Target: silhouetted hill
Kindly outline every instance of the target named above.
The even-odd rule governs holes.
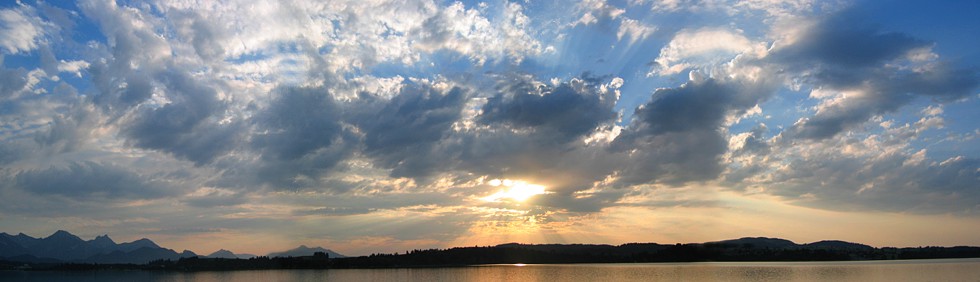
[[[876,248],[867,245],[836,240],[824,240],[803,245],[804,247],[814,249],[839,250],[861,250],[868,251],[873,250]]]
[[[865,245],[840,241],[822,241],[801,245],[785,239],[757,237],[702,243],[677,244],[633,243],[620,245],[560,244],[539,245],[511,243],[488,247],[470,247],[445,249],[415,250],[401,254],[373,254],[369,256],[336,259],[332,260],[331,267],[340,268],[362,268],[417,267],[528,263],[536,264],[553,263],[622,263],[647,262],[751,261],[831,261],[866,260],[980,257],[980,247],[875,248]]]
[[[800,245],[788,240],[776,238],[758,237],[745,237],[743,238],[713,242],[709,242],[704,244],[724,244],[752,248],[765,248],[772,249],[791,248],[800,247]]]
[[[220,250],[214,252],[204,257],[209,258],[219,258],[234,259],[238,259],[237,255],[230,251],[224,249],[220,249]]]
[[[342,258],[347,256],[335,252],[331,250],[318,247],[310,248],[304,245],[302,245],[293,249],[281,252],[275,252],[268,254],[268,257],[294,257],[311,256],[317,252],[323,252],[329,255],[330,258]]]

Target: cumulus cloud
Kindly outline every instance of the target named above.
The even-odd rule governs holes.
[[[157,108],[138,109],[130,121],[126,122],[121,131],[135,146],[164,151],[200,164],[206,163],[235,146],[239,139],[237,135],[241,129],[240,122],[220,123],[214,117],[223,110],[223,104],[217,99],[215,90],[196,81],[192,78],[180,73],[165,73],[160,79],[171,102]]]
[[[621,182],[628,185],[656,182],[677,185],[692,181],[703,181],[715,179],[724,170],[720,157],[728,150],[727,140],[721,129],[726,117],[734,113],[740,115],[772,95],[774,90],[764,84],[746,83],[739,81],[710,79],[692,80],[679,87],[658,89],[653,95],[650,102],[637,108],[631,123],[611,144],[611,149],[628,155],[629,159],[625,168],[618,176]]]
[[[468,98],[463,89],[455,87],[443,92],[424,85],[415,87],[410,86],[403,88],[400,94],[385,102],[383,106],[366,115],[361,115],[362,120],[352,121],[359,124],[364,133],[364,153],[375,160],[375,165],[392,170],[391,177],[426,177],[447,170],[453,162],[447,159],[445,144],[439,144],[441,140],[446,139],[451,132],[453,124],[461,118],[463,106]]]
[[[613,120],[618,116],[612,109],[618,98],[614,89],[600,89],[597,82],[588,77],[584,79],[575,79],[555,87],[518,79],[487,100],[478,119],[482,123],[488,124],[501,123],[520,129],[529,129],[537,131],[541,136],[554,136],[560,144],[593,132],[601,125]]]
[[[533,55],[542,51],[540,44],[527,33],[527,26],[529,19],[522,12],[522,6],[516,3],[506,3],[497,16],[492,20],[481,15],[481,11],[474,9],[466,9],[461,2],[456,2],[428,18],[419,26],[414,28],[411,33],[418,35],[419,49],[428,50],[448,49],[463,54],[480,63],[484,62],[491,56],[499,58],[507,57],[519,62],[527,55]]]

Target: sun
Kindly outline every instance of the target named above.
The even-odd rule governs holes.
[[[536,195],[552,193],[545,190],[545,186],[533,184],[523,181],[516,181],[508,179],[493,179],[488,182],[489,185],[497,187],[502,187],[499,191],[486,197],[481,198],[485,201],[492,202],[500,202],[506,200],[519,202],[523,202]]]

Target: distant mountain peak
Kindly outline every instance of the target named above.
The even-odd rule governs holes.
[[[114,244],[115,244],[114,240],[113,240],[106,234],[104,235],[98,236],[91,241],[100,242],[110,242]]]
[[[68,232],[63,230],[59,230],[57,231],[51,235],[43,239],[50,240],[57,240],[62,241],[66,240],[71,241],[85,241],[80,238],[79,237]]]
[[[310,256],[317,252],[323,252],[328,254],[330,258],[334,258],[347,257],[343,255],[328,249],[323,248],[318,246],[316,247],[308,247],[305,245],[300,245],[299,247],[285,251],[281,252],[274,252],[267,255],[270,257],[291,257]]]
[[[48,237],[67,237],[69,236],[74,237],[78,237],[65,230],[58,230]]]
[[[156,243],[149,239],[145,238],[141,238],[132,242],[132,243],[142,245],[155,247],[159,247]]]
[[[206,256],[206,257],[211,258],[227,258],[232,259],[237,258],[237,255],[232,252],[228,250],[222,249],[219,250],[214,252]]]
[[[98,236],[92,240],[88,241],[89,244],[95,247],[104,249],[108,250],[109,249],[113,249],[118,245],[107,235],[100,235],[102,236]]]

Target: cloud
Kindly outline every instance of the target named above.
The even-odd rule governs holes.
[[[740,115],[772,95],[774,90],[765,84],[740,81],[729,81],[710,78],[692,80],[679,87],[658,89],[652,96],[651,101],[637,108],[632,121],[610,145],[612,151],[627,154],[626,167],[618,174],[620,184],[633,185],[654,182],[678,185],[692,181],[705,181],[715,179],[724,169],[721,157],[728,149],[727,140],[721,128],[729,115]]]
[[[286,189],[305,188],[319,182],[320,175],[335,167],[354,152],[357,138],[342,124],[343,119],[342,110],[327,89],[306,87],[284,87],[273,90],[270,103],[257,112],[249,121],[253,128],[249,138],[247,148],[258,154],[260,158],[240,160],[232,164],[220,164],[231,168],[224,172],[226,178],[236,179],[232,185],[243,185],[248,186],[268,184],[275,188]]]
[[[82,60],[78,60],[70,61],[61,60],[56,69],[60,72],[66,72],[74,74],[78,77],[82,77],[81,72],[89,67],[91,65],[87,62]]]
[[[580,2],[576,7],[577,11],[583,13],[581,17],[573,24],[575,25],[589,25],[597,23],[600,21],[614,20],[626,12],[626,10],[610,4],[603,0],[591,0]]]
[[[418,37],[416,48],[431,52],[441,49],[451,50],[467,56],[481,65],[490,58],[509,58],[519,63],[527,55],[535,55],[541,52],[541,44],[527,33],[528,17],[522,13],[523,7],[516,3],[505,3],[498,13],[492,18],[484,17],[478,9],[466,9],[462,2],[457,2],[441,9],[433,15],[427,17],[421,25],[413,28],[410,33]]]
[[[975,213],[980,202],[974,188],[980,185],[980,172],[976,171],[980,161],[974,158],[956,157],[940,162],[914,162],[915,155],[899,153],[870,157],[856,157],[844,155],[831,156],[832,150],[826,150],[788,163],[784,168],[776,170],[768,176],[775,181],[759,185],[769,186],[769,192],[786,198],[798,204],[828,209],[874,210],[921,213]]]
[[[658,29],[654,26],[648,25],[634,19],[624,18],[620,23],[617,33],[617,39],[622,41],[624,37],[629,39],[629,44],[631,45],[639,41],[643,41],[645,39]]]
[[[454,87],[443,92],[427,85],[405,86],[398,95],[383,103],[372,112],[358,116],[359,120],[353,120],[364,132],[364,153],[374,160],[375,165],[391,170],[391,177],[402,177],[423,178],[450,168],[452,153],[447,154],[445,146],[439,143],[451,134],[452,126],[461,118],[463,107],[467,100],[468,96],[462,88]]]
[[[864,26],[848,17],[844,13],[824,20],[804,31],[795,42],[777,48],[765,59],[802,74],[802,79],[809,82],[822,91],[837,91],[839,95],[831,95],[833,99],[823,99],[817,107],[815,115],[801,120],[786,132],[787,137],[810,139],[825,139],[852,128],[876,115],[892,112],[920,97],[928,97],[941,102],[948,102],[968,96],[980,85],[976,70],[956,68],[949,63],[928,63],[921,60],[923,50],[928,50],[932,43],[917,39],[905,34],[893,32],[886,33]],[[918,65],[915,69],[909,70],[902,66],[902,62]]]
[[[45,23],[35,15],[33,8],[21,5],[20,7],[8,9],[0,9],[0,47],[11,54],[15,54],[23,52],[28,52],[39,47],[45,33],[44,29]]]
[[[591,133],[602,125],[613,121],[618,115],[612,110],[618,98],[616,90],[600,87],[597,79],[586,77],[582,79],[576,79],[554,86],[550,86],[520,79],[507,82],[500,92],[488,99],[477,119],[484,124],[501,124],[510,126],[516,129],[532,129],[538,136],[553,136],[559,145]]]
[[[683,29],[675,35],[668,44],[660,50],[660,55],[653,61],[658,64],[649,74],[667,75],[679,73],[693,67],[703,67],[716,65],[733,59],[737,54],[750,53],[757,56],[765,54],[765,46],[750,40],[739,32],[723,28],[702,28],[694,30]]]
[[[14,97],[27,86],[27,71],[22,68],[10,69],[3,66],[4,59],[3,55],[0,55],[0,103],[5,99]]]
[[[222,38],[226,33],[220,30],[218,26],[207,20],[198,13],[188,11],[183,17],[175,16],[180,14],[176,12],[173,20],[179,24],[179,33],[189,41],[197,55],[206,61],[222,59],[225,52],[221,42],[225,38]]]
[[[101,121],[101,116],[93,108],[78,105],[74,105],[68,112],[55,116],[49,124],[47,129],[36,132],[34,136],[34,141],[43,148],[47,148],[52,152],[56,153],[76,151],[92,140],[94,136],[93,132],[98,126]]]
[[[0,44],[6,60],[0,59],[0,168],[0,205],[6,214],[35,226],[63,223],[160,233],[188,234],[205,225],[214,235],[346,239],[379,236],[393,240],[427,239],[433,244],[484,231],[502,233],[536,231],[556,239],[573,225],[622,224],[635,218],[616,212],[740,209],[730,198],[775,201],[832,210],[975,214],[978,163],[970,146],[975,140],[970,115],[979,78],[966,61],[942,53],[956,49],[901,33],[875,29],[847,13],[836,15],[838,3],[799,1],[667,1],[616,3],[584,0],[571,15],[560,11],[568,3],[467,3],[428,1],[233,1],[225,2],[168,1],[142,4],[84,0],[76,12],[39,4],[36,14],[24,4],[3,12],[26,16],[38,33]],[[492,179],[522,181],[546,191],[522,202],[481,200],[499,191],[487,183]]]
[[[307,210],[298,210],[293,213],[299,215],[312,215],[335,216],[342,216],[353,215],[366,214],[371,212],[376,209],[364,207],[326,207],[324,208],[319,208]]]
[[[187,194],[182,197],[181,202],[182,202],[194,207],[207,208],[234,206],[239,205],[247,202],[246,193],[233,191],[227,189],[223,189],[208,187],[202,187],[197,190]]]
[[[216,98],[217,94],[214,89],[178,72],[168,72],[162,74],[159,80],[165,87],[170,103],[154,108],[149,107],[136,110],[133,117],[123,125],[121,131],[134,146],[171,153],[178,157],[190,160],[199,165],[210,162],[218,156],[236,146],[239,139],[238,135],[243,125],[239,122],[221,123],[214,118],[225,106]]]
[[[124,167],[108,164],[93,162],[82,162],[78,163],[70,163],[62,167],[54,166],[45,169],[21,171],[15,174],[11,180],[17,188],[39,195],[57,195],[79,200],[120,199],[151,199],[175,195],[180,192],[179,188],[171,187],[166,180],[152,176],[136,173]]]

